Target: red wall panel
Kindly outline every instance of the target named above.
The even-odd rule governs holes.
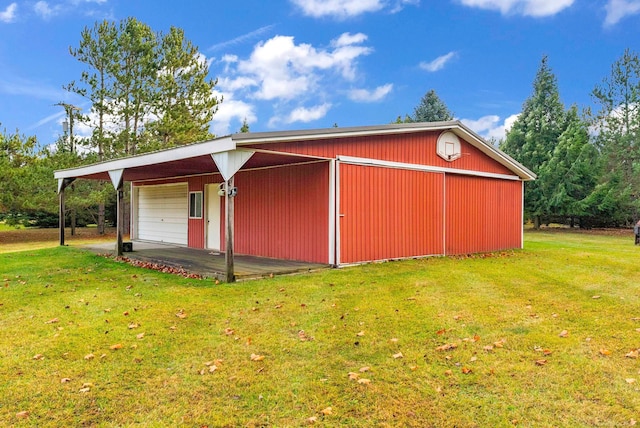
[[[514,175],[507,168],[485,155],[473,146],[460,138],[462,157],[452,162],[447,161],[438,156],[436,152],[436,145],[440,132],[434,131],[429,132],[413,133],[394,135],[385,135],[309,141],[264,144],[253,146],[261,149],[333,158],[339,155],[359,157],[390,161],[433,166]]]
[[[235,198],[235,251],[239,254],[248,254],[267,257],[323,263],[329,263],[329,230],[329,162],[318,163],[240,172],[236,174],[235,183],[239,193]]]
[[[461,254],[494,251],[512,248],[520,248],[522,244],[522,182],[518,181],[501,180],[448,174],[446,178],[446,254]]]
[[[340,263],[348,263],[417,256],[442,254],[444,250],[443,223],[443,188],[444,174],[365,166],[340,164]]]

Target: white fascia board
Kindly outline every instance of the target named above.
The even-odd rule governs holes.
[[[445,173],[501,179],[515,181],[521,181],[520,177],[513,175],[502,174],[479,171],[460,169],[447,168],[425,165],[386,161],[375,159],[363,158],[339,155],[338,160],[345,163],[358,165],[371,166],[376,166],[401,169],[439,173]]]
[[[165,163],[170,161],[181,160],[211,154],[234,150],[236,147],[235,143],[230,136],[210,141],[177,147],[169,149],[113,160],[91,165],[75,168],[55,171],[53,176],[57,179],[64,178],[72,178],[118,170]]]

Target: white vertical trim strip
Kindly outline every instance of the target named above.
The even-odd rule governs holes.
[[[335,265],[336,247],[336,189],[335,172],[336,168],[335,165],[336,161],[333,159],[329,161],[329,175],[328,179],[329,193],[328,217],[329,215],[328,240],[328,248],[329,254],[328,260],[330,265]]]
[[[335,241],[336,249],[335,253],[336,257],[335,264],[336,266],[340,266],[341,262],[341,237],[340,204],[341,199],[340,190],[340,166],[341,162],[337,160],[335,162],[335,180],[336,196],[335,211],[334,215],[336,220],[336,235]]]
[[[447,244],[446,246],[447,238],[447,208],[446,210],[447,204],[447,176],[446,172],[443,176],[443,215],[442,219],[443,223],[442,227],[443,229],[443,248],[442,252],[443,256],[447,256]]]
[[[134,193],[137,187],[133,187],[133,183],[129,183],[129,205],[131,212],[129,216],[129,239],[135,239],[137,231],[135,227],[135,221],[138,217],[138,208],[136,204],[138,200],[137,195]]]
[[[521,190],[521,195],[522,199],[520,215],[521,233],[521,249],[525,248],[524,247],[524,208],[525,202],[524,198],[525,194],[525,183],[526,182],[522,181]]]

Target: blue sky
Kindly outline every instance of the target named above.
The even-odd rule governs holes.
[[[210,75],[220,80],[215,90],[225,98],[211,126],[217,136],[237,132],[246,117],[252,131],[284,130],[384,124],[411,113],[427,90],[434,89],[458,118],[484,137],[500,138],[532,91],[532,82],[543,55],[548,55],[550,65],[558,79],[561,98],[566,105],[592,106],[591,90],[609,75],[612,63],[628,48],[640,52],[640,0],[238,0],[234,1],[116,0],[0,0],[0,124],[9,131],[38,136],[42,145],[50,144],[61,134],[62,109],[54,104],[63,101],[88,109],[87,101],[63,91],[62,86],[79,77],[84,67],[69,54],[69,47],[78,45],[81,29],[103,19],[119,20],[132,15],[158,31],[167,31],[171,25],[181,27],[210,63]]]

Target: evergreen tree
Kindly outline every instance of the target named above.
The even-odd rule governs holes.
[[[616,223],[628,223],[638,218],[640,213],[640,60],[635,52],[626,50],[620,59],[613,64],[610,77],[604,80],[601,85],[596,86],[592,94],[600,108],[593,119],[593,127],[598,131],[596,142],[604,157],[604,171],[601,183],[592,199],[598,203],[600,216],[612,219]]]
[[[164,147],[195,142],[209,139],[213,136],[209,131],[209,123],[217,110],[218,100],[212,93],[217,81],[206,79],[209,71],[207,63],[192,43],[185,38],[183,30],[172,26],[168,34],[161,36],[161,42],[158,46],[159,73],[156,82],[157,97],[154,103],[153,112],[157,119],[148,126],[152,139],[160,142]]]
[[[431,89],[423,96],[419,105],[415,108],[413,116],[411,118],[411,122],[433,122],[453,120],[453,115],[444,102],[439,97],[433,89]]]
[[[572,226],[575,220],[579,220],[581,228],[591,223],[588,218],[591,211],[586,199],[594,190],[599,178],[599,153],[591,142],[586,122],[579,117],[576,105],[567,112],[566,130],[561,134],[551,157],[539,170],[542,193],[546,199],[548,215],[562,221],[569,219]]]
[[[525,215],[534,220],[535,227],[539,228],[542,218],[547,215],[547,199],[543,192],[542,184],[545,180],[544,173],[541,169],[542,165],[550,159],[558,140],[559,136],[563,133],[565,125],[565,116],[564,107],[560,100],[556,79],[548,64],[548,58],[544,56],[533,83],[533,93],[524,103],[522,112],[513,125],[501,147],[504,152],[508,154],[538,175],[538,179],[532,182],[528,182],[525,188]]]

